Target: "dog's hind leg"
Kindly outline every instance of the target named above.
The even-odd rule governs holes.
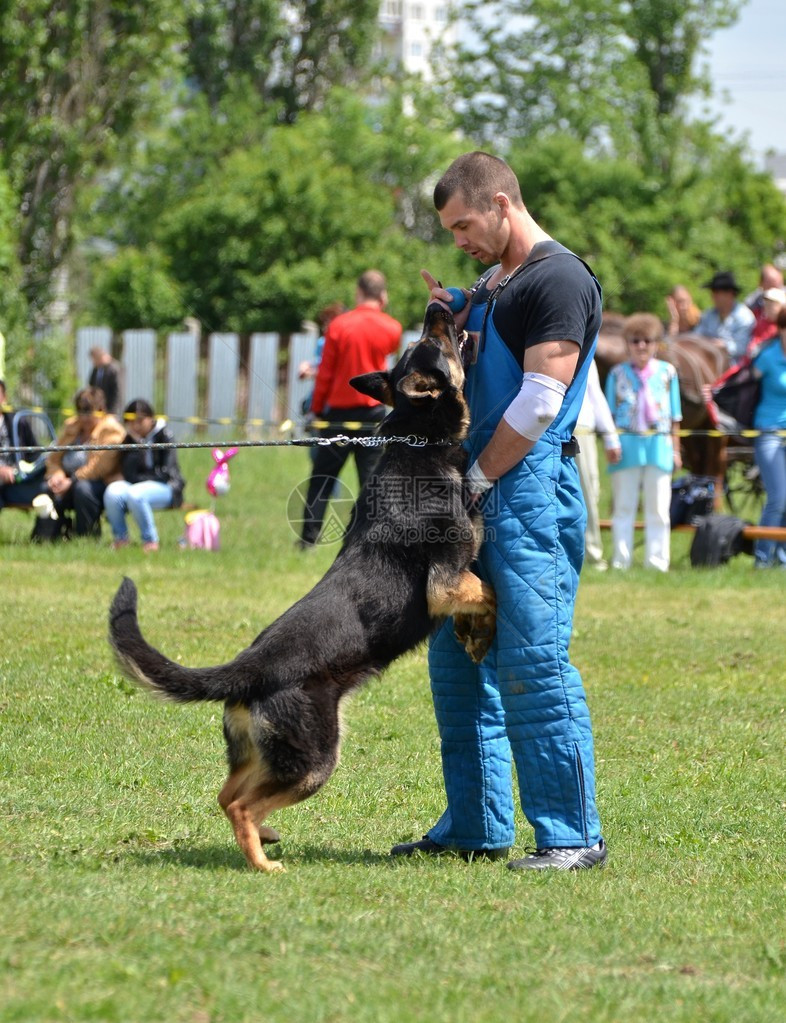
[[[257,765],[247,765],[231,773],[219,795],[219,803],[230,822],[237,842],[250,868],[264,872],[284,871],[283,863],[268,859],[262,848],[263,844],[279,842],[278,832],[262,824],[272,811],[297,803],[303,797],[292,788],[282,788],[275,783],[261,781],[259,769]]]

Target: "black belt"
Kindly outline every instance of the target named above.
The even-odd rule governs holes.
[[[572,436],[569,441],[562,444],[562,457],[575,457],[580,451],[580,446],[576,437]]]

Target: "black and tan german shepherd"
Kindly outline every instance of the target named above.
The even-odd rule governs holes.
[[[427,309],[423,337],[407,349],[393,370],[353,378],[353,387],[393,407],[379,428],[382,436],[408,435],[444,443],[419,447],[398,443],[386,445],[375,472],[361,492],[341,549],[329,571],[314,588],[267,628],[230,663],[210,668],[187,668],[167,658],[144,640],[137,622],[137,590],[132,581],[124,578],[110,609],[110,642],[123,671],[132,679],[175,701],[223,701],[229,775],[218,798],[250,867],[263,871],[282,870],[282,863],[268,859],[261,845],[279,840],[276,831],[262,825],[271,812],[309,798],[328,780],[338,761],[340,742],[339,706],[345,696],[423,640],[445,616],[454,615],[457,634],[475,661],[484,657],[495,632],[495,602],[492,590],[469,570],[481,542],[482,518],[469,502],[463,477],[466,457],[462,444],[470,420],[462,391],[464,375],[452,314],[435,303]]]

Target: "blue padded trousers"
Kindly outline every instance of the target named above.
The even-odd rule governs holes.
[[[486,536],[479,560],[479,574],[495,588],[498,605],[497,634],[493,645],[482,665],[474,665],[454,636],[452,618],[432,638],[429,655],[433,699],[441,741],[443,768],[448,806],[428,836],[439,844],[470,850],[504,848],[514,843],[514,812],[511,763],[515,763],[522,809],[534,829],[537,848],[593,845],[602,837],[595,801],[594,756],[591,725],[581,677],[568,658],[574,602],[583,553],[585,510],[574,459],[562,456],[561,442],[546,434],[522,463],[488,492],[484,509]]]

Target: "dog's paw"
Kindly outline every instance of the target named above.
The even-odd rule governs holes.
[[[460,643],[465,644],[471,634],[472,616],[468,614],[456,614],[453,616],[454,628],[454,633],[457,639]]]
[[[261,873],[285,873],[286,869],[283,862],[269,859],[263,852],[262,856],[253,861],[249,861],[249,865],[254,872]]]
[[[280,835],[275,829],[265,826],[259,826],[259,836],[262,844],[275,844],[280,842]]]
[[[491,612],[486,612],[482,614],[463,614],[454,616],[454,629],[457,639],[464,647],[471,660],[477,664],[481,663],[489,651],[495,635],[496,627],[496,616]]]

